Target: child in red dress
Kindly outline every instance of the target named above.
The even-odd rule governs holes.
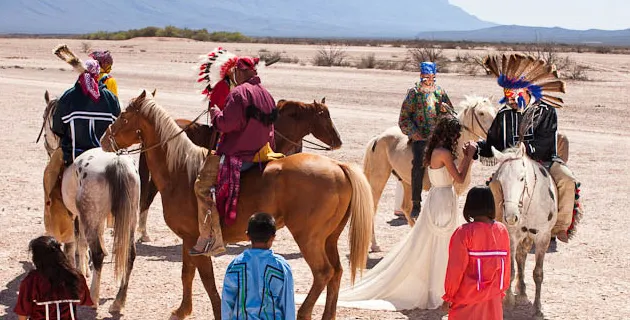
[[[36,269],[30,272],[21,282],[18,295],[18,300],[14,309],[20,320],[30,319],[35,320],[76,320],[76,305],[93,305],[85,278],[74,268],[70,264],[64,253],[60,250],[60,245],[53,237],[41,236],[31,241],[29,247],[32,254],[32,259]]]
[[[464,208],[464,216],[468,223],[459,227],[452,235],[449,248],[449,258],[445,282],[445,289],[443,309],[448,310],[448,320],[464,319],[469,320],[503,320],[502,300],[510,283],[510,241],[507,229],[502,223],[495,221],[495,209],[493,196],[491,190],[483,185],[471,189],[468,194]]]

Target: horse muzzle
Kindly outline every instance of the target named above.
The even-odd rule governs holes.
[[[513,226],[517,224],[519,220],[520,211],[520,207],[518,205],[510,203],[504,203],[503,210],[503,218],[506,223],[511,226]]]

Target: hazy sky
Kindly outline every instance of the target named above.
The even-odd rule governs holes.
[[[483,20],[500,24],[512,24],[528,26],[560,27],[579,30],[594,29],[604,29],[609,30],[630,28],[630,1],[626,0],[504,0],[449,0],[450,3],[456,5]]]

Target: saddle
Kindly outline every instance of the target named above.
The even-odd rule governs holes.
[[[218,185],[216,197],[217,208],[219,212],[219,216],[223,221],[225,225],[231,225],[236,219],[238,198],[240,194],[240,186],[243,162],[239,158],[226,156],[220,164],[218,176]],[[252,161],[256,164],[253,168],[259,166],[263,171],[265,165],[270,162],[285,157],[283,153],[277,153],[273,151],[269,143],[268,143],[257,152]]]

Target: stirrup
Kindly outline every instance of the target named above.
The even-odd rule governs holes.
[[[223,245],[217,246],[217,239],[216,237],[212,237],[205,241],[206,242],[202,251],[197,250],[194,245],[189,251],[189,255],[192,256],[199,256],[201,255],[210,257],[211,256],[215,256],[220,254],[226,251]]]

